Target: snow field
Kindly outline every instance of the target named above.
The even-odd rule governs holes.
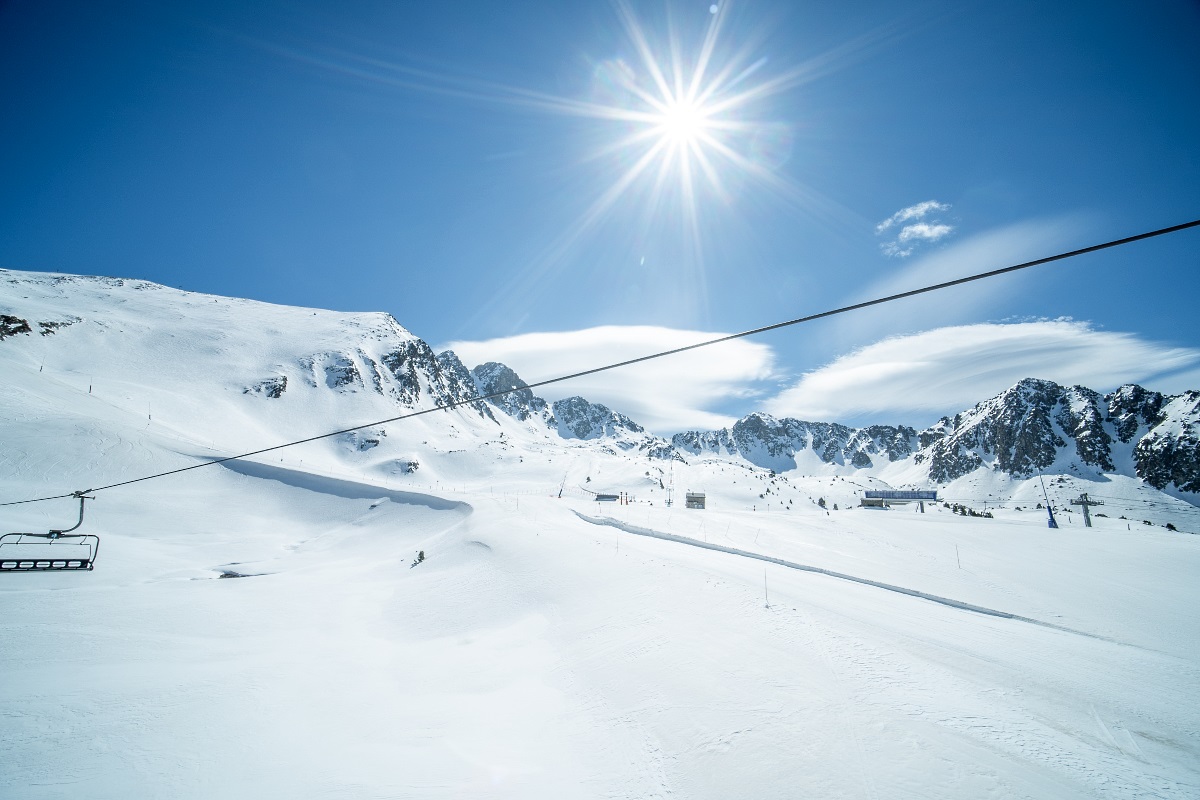
[[[377,447],[342,437],[98,493],[83,527],[103,540],[95,572],[0,577],[0,797],[685,798],[1188,798],[1200,796],[1200,581],[1200,537],[1165,531],[1164,521],[1194,531],[1194,508],[1113,475],[1103,485],[1107,515],[1085,530],[1077,515],[1048,531],[1037,485],[974,474],[945,489],[946,498],[994,511],[995,519],[963,517],[938,506],[872,511],[854,508],[863,489],[886,486],[875,477],[785,473],[775,476],[731,461],[655,462],[607,443],[556,440],[511,420],[440,411],[385,427]],[[373,315],[344,315],[147,288],[142,304],[83,283],[30,289],[8,310],[38,319],[59,318],[64,296],[86,320],[49,336],[0,341],[0,483],[5,501],[99,486],[406,411],[382,395],[301,385],[272,400],[242,392],[314,341],[357,342],[385,325],[388,343],[409,335]],[[1061,625],[1089,636],[991,617],[871,587],[589,523],[579,513],[819,567]],[[73,524],[78,505],[68,499],[0,509],[0,529],[36,531]],[[1067,477],[1047,485],[1057,506],[1098,484]],[[639,501],[627,506],[590,502],[588,491],[630,491]],[[708,493],[705,512],[680,507],[689,488]]]
[[[862,511],[788,519],[782,515],[605,505],[605,513],[684,534],[698,531],[758,550],[1037,616],[1126,640],[1118,644],[970,613],[817,575],[767,566],[771,608],[764,608],[761,563],[582,522],[573,511],[595,514],[597,503],[548,497],[473,495],[432,499],[269,467],[216,468],[144,493],[113,489],[89,512],[105,543],[94,574],[7,576],[4,594],[3,650],[4,750],[26,756],[0,780],[4,796],[251,796],[436,797],[665,796],[1024,797],[1187,797],[1196,788],[1197,712],[1179,699],[1197,685],[1196,632],[1179,612],[1142,631],[1136,623],[1168,563],[1185,573],[1198,557],[1194,538],[1112,534],[1071,579],[1012,585],[1026,564],[1073,548],[1028,523]],[[1134,607],[1127,622],[1094,605],[1097,593]],[[966,543],[969,567],[960,571],[945,553],[950,538]],[[1157,610],[1196,597],[1184,582]],[[217,579],[223,569],[253,577]],[[409,569],[418,548],[428,560]]]

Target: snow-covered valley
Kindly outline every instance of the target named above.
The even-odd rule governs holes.
[[[1153,488],[1131,469],[1089,470],[1059,453],[1045,480],[1062,527],[1048,530],[1039,481],[981,467],[938,487],[946,498],[991,517],[963,516],[942,505],[857,508],[863,489],[919,484],[911,463],[882,461],[875,470],[819,461],[776,473],[730,452],[659,453],[614,410],[477,403],[105,491],[88,504],[85,527],[103,540],[94,572],[0,575],[0,797],[90,797],[856,797],[1194,797],[1200,794],[1200,536],[1194,493]],[[34,324],[0,341],[0,503],[98,487],[460,400],[473,376],[381,314],[339,314],[192,294],[138,282],[2,273],[0,314]],[[37,531],[72,524],[78,505],[67,498],[0,508],[3,531]],[[1083,491],[1105,501],[1088,529],[1068,502]],[[679,501],[691,489],[706,492],[708,509],[688,510]],[[591,491],[631,493],[630,505],[594,502]],[[786,566],[780,560],[886,586]]]

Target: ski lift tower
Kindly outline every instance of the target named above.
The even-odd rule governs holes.
[[[1080,497],[1070,501],[1072,505],[1078,505],[1082,506],[1084,519],[1085,523],[1085,527],[1092,527],[1091,519],[1089,511],[1089,507],[1103,505],[1102,501],[1090,501],[1087,493],[1082,493]]]

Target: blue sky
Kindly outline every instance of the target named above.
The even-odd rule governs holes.
[[[710,2],[233,2],[177,3],[8,0],[0,12],[0,267],[146,278],[186,289],[343,310],[384,310],[434,345],[453,344],[467,360],[506,359],[529,381],[710,334],[745,329],[900,289],[1200,217],[1200,8],[1193,2],[840,3]],[[1106,389],[1131,379],[1172,391],[1200,387],[1200,327],[1195,323],[1200,231],[1191,231],[929,298],[779,332],[693,360],[561,389],[609,403],[662,431],[720,423],[753,410],[859,422],[927,423],[1029,374]],[[686,131],[676,130],[679,107],[655,108],[654,64],[672,89],[672,62],[689,85],[707,37],[715,37],[698,88],[712,96],[686,108]],[[683,182],[679,148],[689,148],[690,185]]]

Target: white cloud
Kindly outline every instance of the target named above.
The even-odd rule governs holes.
[[[1079,214],[1053,218],[1027,220],[971,235],[935,252],[916,258],[855,292],[848,300],[854,302],[892,295],[929,285],[945,282],[1039,257],[1067,248],[1089,229],[1089,220]],[[882,305],[839,318],[834,324],[832,342],[840,351],[898,333],[936,326],[957,324],[997,317],[996,310],[1015,293],[1029,290],[1029,284],[1056,267],[1047,266]]]
[[[908,242],[914,240],[936,241],[953,232],[953,226],[942,224],[916,223],[912,225],[905,226],[901,231],[898,238],[899,242]]]
[[[1002,324],[980,324],[948,327],[886,339],[855,351],[805,375],[796,384],[765,404],[772,414],[812,420],[843,421],[870,418],[883,422],[930,422],[934,416],[964,410],[1027,377],[1049,379],[1064,385],[1081,384],[1103,392],[1127,382],[1141,382],[1158,377],[1169,384],[1180,371],[1200,366],[1200,350],[1147,341],[1129,333],[1097,331],[1087,323],[1066,320]]]
[[[552,401],[577,394],[627,415],[653,432],[670,433],[685,429],[715,429],[732,423],[735,418],[708,410],[726,400],[757,396],[756,383],[772,377],[774,358],[770,346],[742,339],[535,389],[535,394]],[[724,334],[646,326],[607,326],[567,332],[532,333],[477,342],[459,341],[447,344],[469,368],[488,361],[504,362],[530,383],[716,338]]]
[[[949,211],[951,205],[929,200],[900,210],[876,226],[876,234],[882,234],[892,226],[913,220],[918,220],[933,212]]]
[[[881,235],[897,225],[902,226],[899,234],[895,239],[885,242],[880,245],[882,251],[888,256],[904,258],[912,254],[920,243],[937,241],[954,232],[954,227],[935,219],[929,222],[921,221],[929,215],[950,210],[950,205],[930,200],[900,210],[876,226],[876,235]]]

